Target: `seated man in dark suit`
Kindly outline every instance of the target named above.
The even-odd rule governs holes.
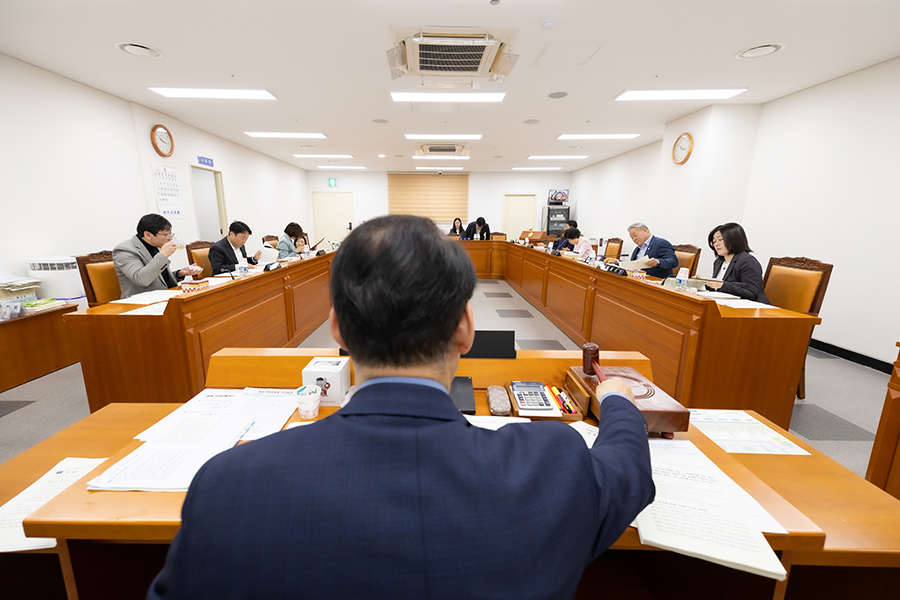
[[[561,421],[512,424],[495,431],[472,427],[454,406],[448,391],[462,355],[472,346],[475,328],[471,300],[477,278],[463,247],[446,237],[431,220],[403,214],[372,219],[355,229],[339,247],[332,266],[330,327],[333,337],[352,357],[358,389],[345,408],[311,425],[287,430],[221,453],[205,464],[195,476],[183,505],[181,527],[170,548],[164,568],[152,585],[147,598],[221,599],[347,598],[436,599],[491,598],[572,598],[584,568],[614,542],[654,496],[645,421],[630,399],[630,386],[612,378],[598,388],[603,404],[599,435],[591,450],[575,430]]]
[[[208,256],[213,274],[234,271],[238,262],[237,253],[239,249],[242,257],[250,264],[256,265],[261,254],[261,250],[256,252],[253,257],[248,257],[244,246],[252,232],[246,224],[240,221],[235,221],[230,225],[228,235],[215,243],[210,247]]]
[[[664,239],[652,235],[645,223],[637,222],[628,227],[628,233],[636,247],[631,256],[632,261],[646,256],[648,268],[643,269],[648,275],[662,279],[673,277],[673,269],[678,266],[678,259],[670,242]],[[603,261],[607,263],[617,264],[619,260],[613,258]]]
[[[490,240],[491,233],[490,232],[490,228],[483,217],[478,217],[475,221],[469,224],[466,229],[464,237],[473,240]]]

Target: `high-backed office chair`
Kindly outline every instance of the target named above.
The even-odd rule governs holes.
[[[75,257],[89,307],[102,305],[122,297],[117,275],[114,268],[111,251],[103,251],[87,255]]]
[[[678,262],[678,265],[675,270],[676,275],[681,268],[688,268],[690,277],[695,277],[699,266],[699,256],[701,252],[701,248],[688,244],[673,245]]]
[[[270,235],[263,235],[262,239],[264,246],[267,242],[273,248],[275,248],[279,239],[278,236]]]
[[[891,376],[888,384],[885,400],[866,474],[866,479],[895,497],[900,498],[900,354],[894,363]],[[900,341],[896,344],[900,348]]]
[[[198,264],[203,270],[200,276],[205,278],[213,275],[210,262],[208,257],[209,249],[214,243],[206,241],[195,241],[186,245],[186,251],[189,264]]]
[[[501,241],[505,241],[507,240],[507,236],[505,233],[501,232],[493,232],[491,235],[491,240],[494,241],[494,240]]]
[[[770,258],[763,282],[764,291],[772,305],[813,316],[818,316],[831,275],[833,265],[821,262],[817,260],[803,257],[785,257],[781,258]],[[805,360],[796,396],[801,399],[805,398]]]
[[[612,257],[618,259],[620,257],[623,245],[623,239],[619,238],[609,238],[606,246],[604,252],[604,257],[608,258]]]

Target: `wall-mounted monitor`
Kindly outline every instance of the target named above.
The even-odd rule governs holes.
[[[569,194],[569,189],[550,189],[548,196],[548,204],[555,205],[567,203]]]

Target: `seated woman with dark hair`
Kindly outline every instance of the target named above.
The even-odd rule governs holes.
[[[277,242],[278,258],[281,259],[298,256],[302,251],[306,243],[306,238],[301,226],[295,222],[291,222],[287,226]]]
[[[593,249],[588,239],[583,237],[580,231],[577,227],[571,227],[564,231],[564,237],[574,248],[573,252],[577,253],[582,260],[586,259],[593,255]]]
[[[453,225],[448,234],[448,235],[453,236],[460,237],[465,234],[465,229],[460,218],[454,218]]]
[[[709,247],[717,254],[713,270],[713,280],[707,281],[706,288],[713,290],[717,290],[762,303],[771,304],[763,291],[761,266],[757,259],[750,254],[751,250],[744,229],[738,223],[727,223],[717,227],[710,232],[708,238]]]

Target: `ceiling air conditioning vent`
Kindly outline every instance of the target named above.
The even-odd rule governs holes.
[[[427,143],[419,145],[415,153],[415,154],[420,156],[425,155],[448,156],[455,155],[468,155],[468,147],[464,144],[449,144],[445,143],[437,144],[430,144]]]
[[[387,52],[393,79],[406,75],[421,77],[444,78],[464,77],[473,78],[488,78],[493,81],[503,81],[511,70],[518,56],[509,54],[508,47],[516,31],[490,32],[476,28],[435,28],[425,31],[406,28],[393,28],[398,45]]]

